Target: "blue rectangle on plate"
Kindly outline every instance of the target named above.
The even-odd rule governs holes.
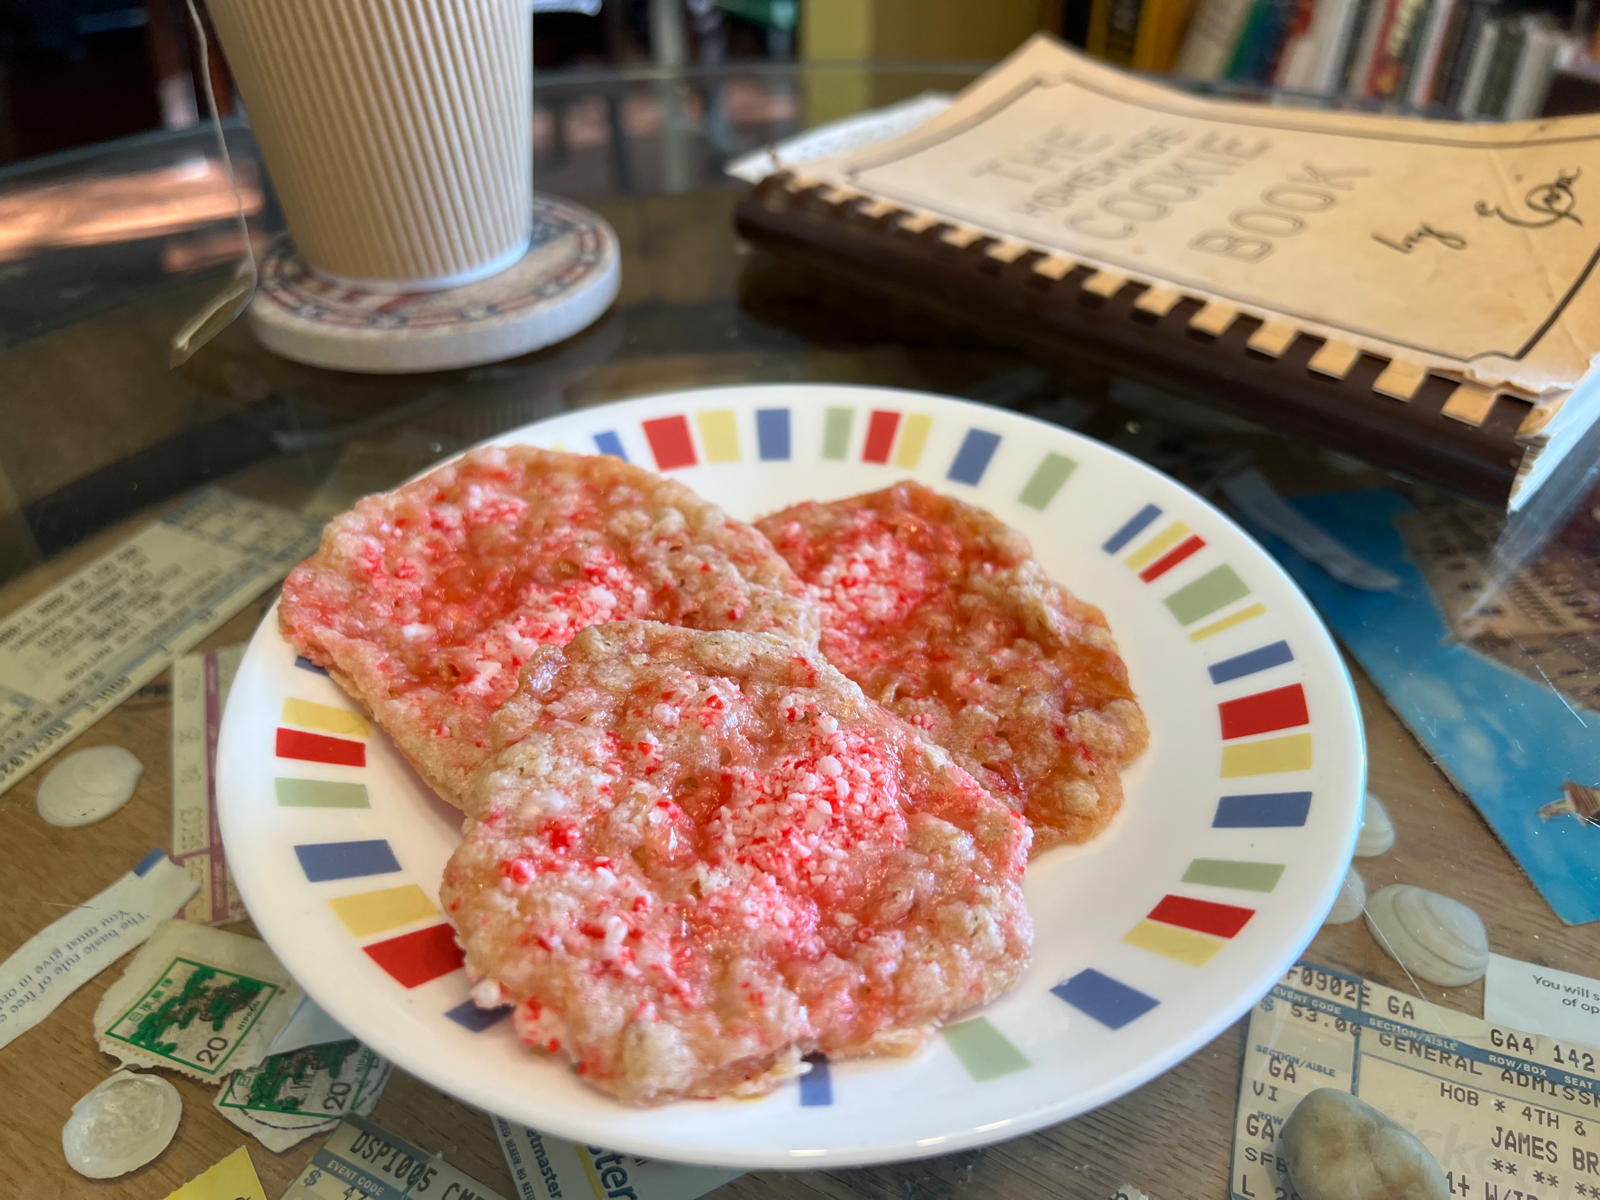
[[[322,675],[327,676],[327,671],[303,656],[297,656],[295,660],[295,667]]]
[[[790,437],[790,414],[788,409],[762,409],[756,411],[756,421],[759,458],[765,461],[791,459]]]
[[[1119,1029],[1155,1007],[1159,1001],[1141,991],[1093,969],[1087,969],[1051,988],[1052,992],[1066,1002],[1111,1029]]]
[[[1213,683],[1222,683],[1293,661],[1293,654],[1286,642],[1279,641],[1213,664],[1208,669]]]
[[[799,1078],[800,1102],[802,1106],[827,1106],[833,1103],[830,1072],[828,1060],[820,1054],[813,1054],[806,1057],[805,1061],[810,1065],[810,1070]]]
[[[1213,821],[1213,828],[1253,828],[1298,827],[1305,824],[1312,796],[1310,791],[1221,796]]]
[[[445,1013],[446,1017],[472,1032],[480,1032],[500,1022],[510,1015],[512,1008],[508,1006],[487,1009],[481,1008],[469,1000],[456,1006]]]
[[[303,844],[295,845],[295,851],[308,881],[317,882],[354,878],[395,872],[401,869],[387,840],[372,840]]]
[[[1130,542],[1142,531],[1160,516],[1161,510],[1157,505],[1147,504],[1129,520],[1103,544],[1104,551],[1109,554],[1115,554]]]
[[[594,435],[594,441],[600,453],[618,458],[624,461],[628,461],[618,435],[612,431],[603,431]]]
[[[987,469],[1000,439],[998,435],[980,429],[970,429],[963,441],[948,472],[948,479],[977,486]]]

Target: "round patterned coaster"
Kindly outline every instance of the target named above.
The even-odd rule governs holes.
[[[576,203],[550,196],[535,195],[531,244],[520,260],[496,275],[459,287],[429,292],[383,293],[345,287],[316,275],[299,259],[287,237],[276,242],[263,257],[259,289],[250,308],[255,334],[266,347],[288,358],[318,366],[363,372],[404,373],[453,368],[506,359],[560,342],[593,323],[615,299],[621,276],[617,235],[603,218]]]

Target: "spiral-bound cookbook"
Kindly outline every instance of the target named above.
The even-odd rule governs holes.
[[[772,169],[739,204],[738,225],[746,237],[870,290],[1043,353],[1096,359],[1132,376],[1166,384],[1264,424],[1489,502],[1520,508],[1572,453],[1600,410],[1600,280],[1600,116],[1478,126],[1204,99],[1103,67],[1040,35],[911,132],[859,149],[789,166],[777,149]]]

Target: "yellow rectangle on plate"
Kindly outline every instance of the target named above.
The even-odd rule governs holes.
[[[1140,922],[1123,938],[1123,942],[1191,966],[1203,966],[1223,947],[1224,941],[1213,936],[1147,919]]]
[[[1223,748],[1221,776],[1225,778],[1307,770],[1313,764],[1313,746],[1311,733],[1301,733],[1249,743],[1228,745]]]
[[[396,887],[355,894],[330,900],[329,905],[351,933],[357,937],[363,937],[436,915],[438,908],[416,884]]]
[[[282,720],[286,723],[337,735],[365,739],[370,733],[370,724],[362,714],[344,709],[295,698],[286,698],[283,703]]]
[[[738,433],[735,415],[732,409],[702,411],[695,416],[706,460],[710,462],[724,462],[737,461],[740,457]]]
[[[900,431],[892,461],[895,466],[905,468],[914,468],[920,460],[932,423],[932,418],[925,414],[915,413],[906,415]]]
[[[1189,636],[1191,641],[1199,641],[1224,631],[1255,617],[1262,615],[1267,611],[1264,604],[1256,602],[1236,612],[1209,624],[1193,632]]]
[[[1180,521],[1171,524],[1145,545],[1124,560],[1129,569],[1138,570],[1149,564],[1188,535],[1190,530],[1186,524]]]

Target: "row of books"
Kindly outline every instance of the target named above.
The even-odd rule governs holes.
[[[1522,119],[1539,115],[1555,69],[1587,58],[1587,41],[1547,13],[1512,10],[1506,0],[1092,0],[1084,41],[1089,53],[1131,69],[1172,73],[1188,79],[1269,86],[1295,92],[1386,101],[1412,109],[1449,112],[1468,118]]]

